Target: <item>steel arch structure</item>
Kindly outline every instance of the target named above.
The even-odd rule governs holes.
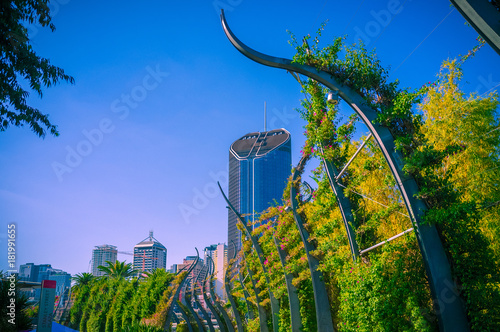
[[[417,239],[423,259],[438,319],[439,326],[441,331],[470,331],[464,307],[458,294],[458,290],[452,277],[450,265],[437,231],[435,225],[424,225],[421,221],[427,210],[425,203],[417,198],[418,186],[414,178],[405,174],[403,168],[405,164],[400,152],[396,150],[394,138],[388,128],[376,122],[377,114],[376,110],[370,107],[356,91],[342,84],[329,73],[315,68],[311,66],[294,63],[288,59],[270,56],[259,52],[249,47],[240,41],[230,29],[222,9],[221,14],[221,23],[226,36],[235,48],[248,58],[258,63],[268,66],[283,69],[304,75],[322,84],[331,90],[338,91],[338,95],[355,111],[369,129],[385,158],[402,196],[407,209],[414,225]]]

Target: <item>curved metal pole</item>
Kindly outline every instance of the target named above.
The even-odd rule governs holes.
[[[338,173],[337,169],[333,163],[324,157],[323,149],[324,148],[320,147],[325,170],[331,187],[337,201],[337,203],[343,219],[346,232],[353,260],[355,263],[359,255],[359,248],[356,239],[356,235],[352,227],[354,223],[354,215],[353,215],[350,201],[345,195],[343,189],[337,182],[335,179]]]
[[[168,310],[167,317],[164,327],[165,330],[170,330],[170,326],[172,318],[174,305],[175,301],[178,299],[180,292],[187,277],[191,272],[199,259],[199,253],[197,248],[195,248],[195,249],[197,253],[197,261],[191,264],[189,269],[184,277],[179,284],[174,295],[172,303]]]
[[[273,236],[274,243],[278,251],[279,256],[284,273],[286,284],[288,296],[290,312],[291,324],[291,331],[296,332],[300,332],[302,327],[302,322],[300,312],[300,303],[296,287],[293,284],[293,275],[286,272],[286,261],[287,253],[281,249],[281,244],[279,239]]]
[[[186,322],[189,332],[194,332],[189,317],[185,311],[182,306],[178,301],[176,298],[175,303],[176,303],[178,308],[181,313],[181,314]]]
[[[186,285],[185,296],[185,298],[186,306],[191,313],[193,315],[198,326],[198,331],[201,332],[205,332],[204,326],[203,325],[197,314],[193,308],[191,304],[192,298],[192,291],[188,292],[188,285]],[[194,281],[195,280],[191,279],[191,288],[194,289]],[[188,293],[189,293],[189,297],[188,298]]]
[[[415,180],[412,176],[407,176],[403,170],[405,164],[400,152],[396,150],[394,139],[388,128],[376,123],[377,112],[369,106],[357,92],[341,83],[329,73],[318,70],[311,66],[294,63],[288,59],[273,57],[256,51],[241,42],[228,27],[223,11],[220,18],[226,35],[232,44],[245,56],[263,65],[284,69],[305,75],[333,90],[338,90],[340,96],[360,117],[369,129],[380,148],[389,166],[399,188],[408,211],[415,225],[416,235],[423,258],[441,331],[469,331],[468,323],[465,310],[455,283],[452,277],[450,265],[445,252],[435,225],[421,224],[422,218],[428,209],[424,202],[416,198],[419,189]]]
[[[246,268],[249,276],[256,299],[256,303],[258,311],[259,319],[260,332],[269,332],[267,321],[268,320],[267,313],[264,307],[261,306],[261,300],[259,295],[260,293],[260,288],[257,286],[255,281],[253,272],[247,264],[246,263]],[[246,256],[244,252],[245,251],[242,251],[244,259],[246,260]]]
[[[263,270],[263,273],[265,277],[271,305],[272,316],[273,330],[275,332],[279,332],[279,301],[275,298],[270,286],[270,282],[268,274],[264,262],[264,254],[258,241],[256,237],[252,235],[252,231],[245,221],[238,212],[229,201],[227,197],[221,187],[219,181],[218,183],[219,188],[226,202],[229,207],[237,217],[241,224],[243,225],[247,235],[250,238],[258,256],[260,264]]]
[[[242,287],[244,298],[246,302],[248,314],[248,318],[251,320],[253,320],[255,318],[252,305],[248,300],[250,296],[244,284],[244,279],[242,275],[239,266],[238,268],[239,280]]]
[[[495,51],[500,56],[500,12],[496,10],[496,9],[490,1],[464,0],[449,0],[454,6],[468,22]]]
[[[194,300],[198,308],[201,312],[204,318],[207,322],[208,327],[210,331],[211,332],[215,332],[213,325],[209,316],[199,301],[197,295],[197,289],[196,284],[201,290],[201,285],[199,279],[202,274],[203,269],[200,269],[200,270],[195,280],[195,282],[192,293],[192,298],[194,298]]]
[[[318,331],[327,332],[334,332],[333,321],[331,316],[330,307],[328,296],[324,282],[322,272],[318,270],[319,263],[318,259],[310,254],[311,251],[315,250],[313,244],[309,242],[309,234],[305,228],[302,219],[297,211],[298,205],[297,198],[297,190],[293,183],[299,178],[299,172],[295,169],[292,176],[292,185],[290,191],[290,198],[292,210],[295,221],[303,242],[306,254],[311,275],[314,297],[316,313],[316,318]],[[304,156],[299,163],[300,166],[304,161]]]
[[[204,282],[204,289],[202,293],[205,302],[208,306],[210,310],[215,318],[219,327],[220,332],[226,332],[226,329],[223,324],[219,314],[213,304],[210,298],[208,298],[206,294],[207,282],[210,278],[210,274],[208,273],[207,272],[207,277]]]
[[[237,307],[236,302],[234,298],[231,293],[230,280],[231,279],[230,275],[230,271],[232,268],[236,254],[236,245],[235,247],[234,241],[231,241],[234,249],[234,253],[233,257],[228,263],[226,270],[224,284],[226,293],[232,308],[234,315],[237,327],[238,332],[244,332],[243,325],[241,319],[240,314]]]
[[[215,305],[220,312],[226,324],[226,326],[229,332],[235,332],[233,324],[226,311],[222,306],[217,299],[215,295],[214,289],[214,284],[212,280],[211,280],[209,286],[211,298],[212,298]],[[215,269],[215,264],[210,256],[208,256],[214,267]],[[213,279],[214,274],[212,274],[212,278],[211,279]]]
[[[195,301],[197,305],[199,310],[201,311],[204,318],[207,323],[210,332],[215,332],[215,330],[212,323],[210,318],[208,314],[201,304],[197,298],[196,299],[197,294],[196,289],[194,293],[195,299]],[[201,284],[202,283],[198,282],[198,287],[201,288],[202,288]]]
[[[173,315],[173,322],[177,323],[175,324],[180,324],[180,322],[176,315]]]

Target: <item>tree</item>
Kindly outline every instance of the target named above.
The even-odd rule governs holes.
[[[87,286],[91,284],[96,278],[93,274],[84,272],[85,273],[80,273],[75,275],[72,279],[75,283],[75,284],[72,288],[74,292],[78,292],[83,286]]]
[[[131,263],[124,264],[126,263],[124,262],[116,261],[114,264],[109,261],[105,262],[109,265],[107,266],[99,266],[98,269],[103,272],[109,277],[118,279],[123,278],[127,278],[137,273],[138,271],[133,269]]]
[[[43,0],[30,2],[18,0],[0,1],[0,49],[1,53],[0,68],[0,131],[5,131],[9,125],[21,126],[28,125],[40,137],[45,137],[47,130],[55,136],[59,135],[56,126],[50,123],[47,115],[42,113],[37,109],[27,104],[29,93],[23,86],[22,81],[27,81],[30,89],[34,91],[42,98],[42,87],[49,87],[56,84],[61,80],[74,84],[74,78],[66,74],[64,70],[51,64],[49,59],[38,56],[33,49],[28,36],[28,29],[22,24],[38,22],[42,27],[49,27],[53,32],[56,28],[51,22],[50,11],[48,5],[49,0]]]

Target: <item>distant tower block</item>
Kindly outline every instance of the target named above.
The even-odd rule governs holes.
[[[153,235],[153,231],[150,231],[148,237],[136,245],[134,247],[134,255],[133,268],[142,271],[152,272],[156,268],[166,268],[167,260],[167,251],[166,247],[162,245],[159,241],[155,239]]]
[[[112,245],[104,244],[105,245],[95,246],[92,253],[92,274],[95,276],[102,276],[106,274],[97,268],[100,266],[108,266],[107,260],[112,264],[115,264],[117,257],[117,247]]]

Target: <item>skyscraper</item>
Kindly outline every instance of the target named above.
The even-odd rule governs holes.
[[[105,244],[103,245],[97,246],[93,249],[92,258],[92,274],[95,276],[103,276],[104,272],[101,271],[97,268],[100,266],[107,266],[107,260],[113,264],[117,261],[117,247],[112,245]]]
[[[167,256],[167,249],[157,240],[153,237],[153,233],[151,230],[148,237],[139,243],[134,247],[134,256],[133,267],[138,270],[151,272],[157,268],[166,268]]]
[[[229,152],[229,200],[239,213],[246,216],[247,220],[252,222],[259,219],[259,214],[270,206],[274,200],[280,202],[285,188],[287,179],[291,173],[291,135],[286,129],[277,129],[265,132],[255,132],[247,134],[235,141],[231,146]],[[234,241],[237,252],[241,247],[241,235],[236,226],[238,217],[229,209],[228,216],[228,259],[232,259],[234,252],[232,241]]]
[[[224,297],[224,288],[225,273],[227,266],[227,245],[219,243],[204,248],[204,260],[209,269],[215,276],[215,291],[221,298]],[[210,260],[208,257],[211,257],[211,262]]]

